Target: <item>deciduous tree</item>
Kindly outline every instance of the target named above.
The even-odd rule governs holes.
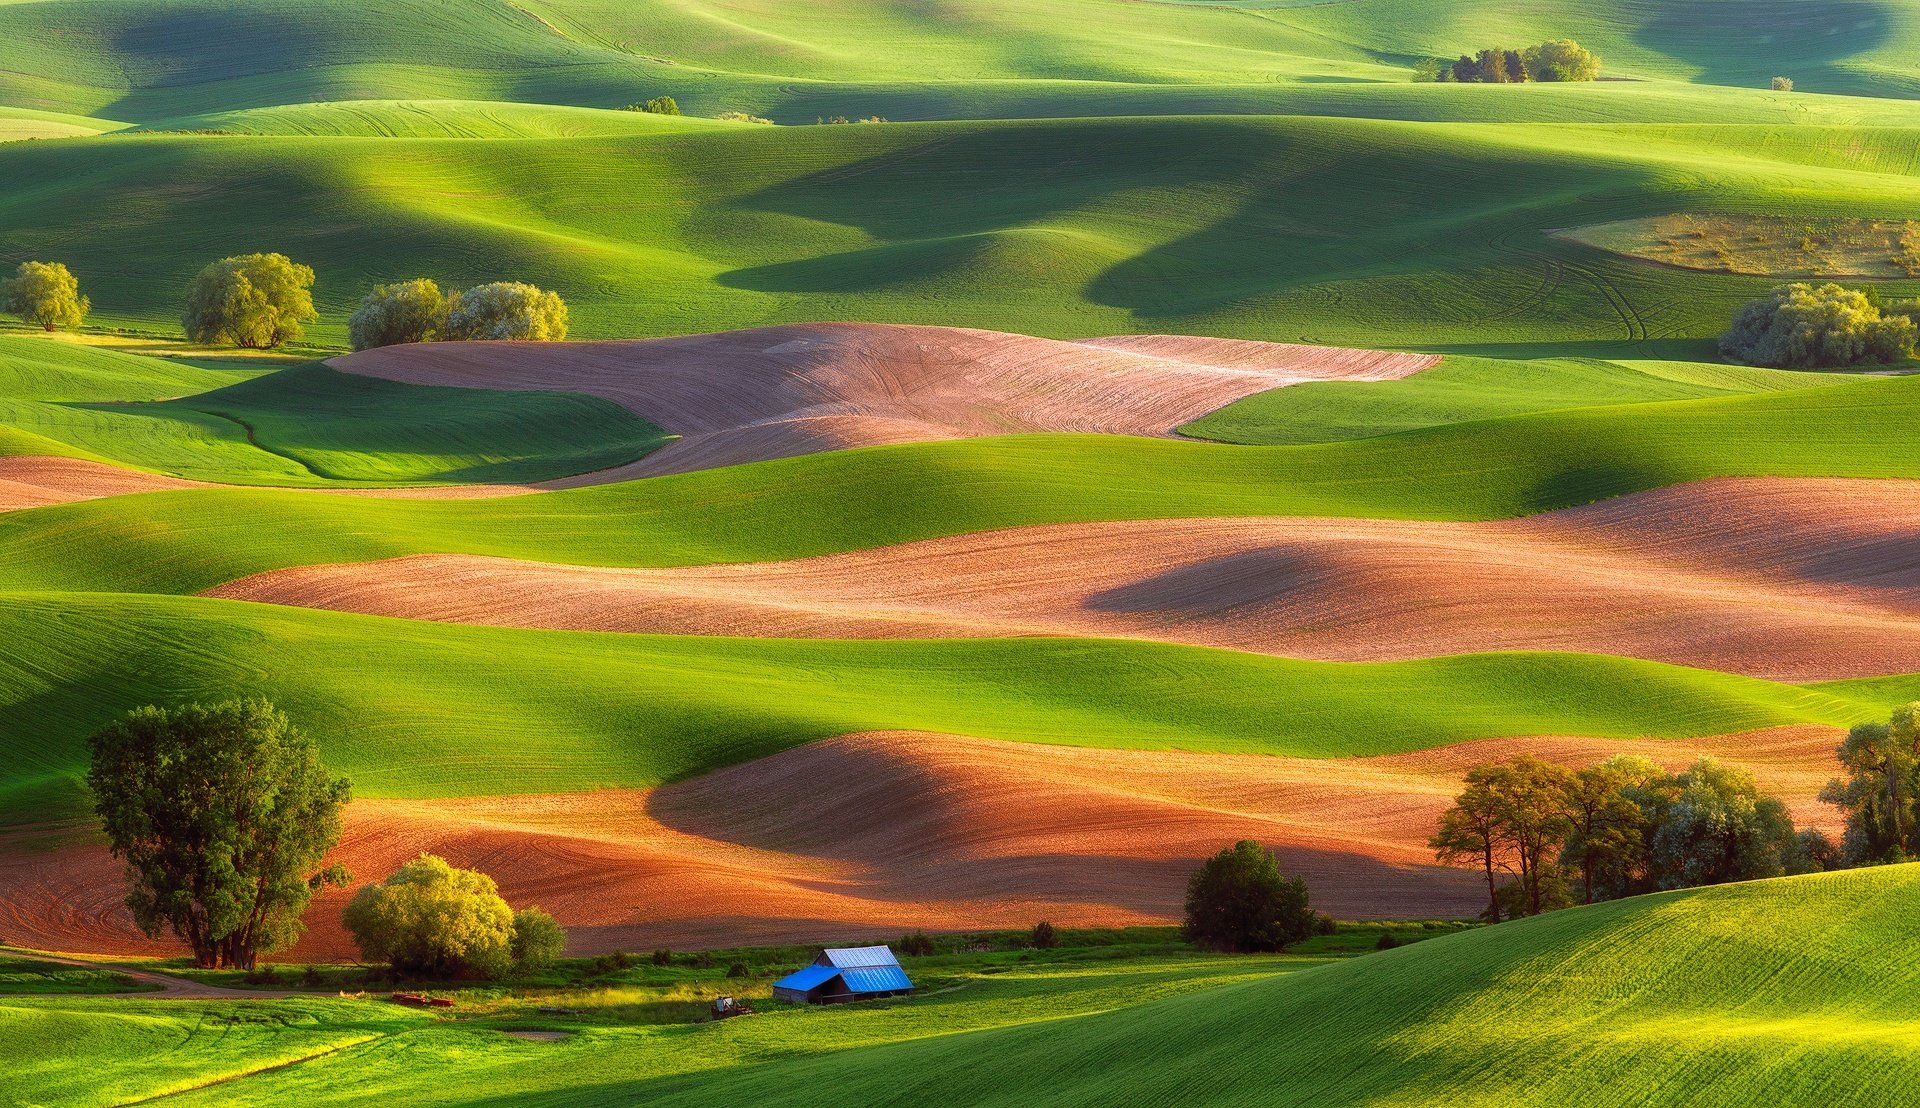
[[[48,331],[81,326],[90,308],[90,299],[80,293],[77,280],[63,263],[27,261],[20,264],[12,278],[0,281],[0,308]]]
[[[1282,877],[1275,857],[1254,840],[1243,840],[1207,860],[1190,880],[1186,897],[1184,933],[1188,940],[1203,947],[1233,952],[1279,951],[1314,934],[1317,919],[1309,904],[1307,888],[1303,879]]]
[[[302,933],[301,917],[315,889],[347,880],[344,869],[321,865],[341,833],[341,809],[350,797],[349,783],[326,772],[310,744],[281,712],[262,699],[167,709],[149,706],[136,710],[89,738],[92,761],[87,779],[113,854],[124,861],[130,889],[126,902],[137,924],[152,938],[169,928],[190,946],[197,966],[254,968],[258,955],[289,947]]]
[[[1831,780],[1821,792],[1821,799],[1840,808],[1847,824],[1842,848],[1849,863],[1862,864],[1904,860],[1920,852],[1920,703],[1911,703],[1896,709],[1888,723],[1865,723],[1854,726],[1835,752],[1848,776]]]
[[[494,282],[458,293],[450,302],[440,337],[447,340],[493,340],[558,341],[566,338],[568,324],[568,309],[558,294],[521,282]]]
[[[424,277],[407,281],[376,286],[348,320],[349,340],[354,350],[428,341],[436,336],[446,325],[448,302],[435,281]]]
[[[302,336],[302,325],[317,320],[311,294],[315,271],[278,253],[259,253],[225,258],[204,268],[191,284],[182,322],[189,340],[202,343],[229,343],[248,348],[272,348]]]

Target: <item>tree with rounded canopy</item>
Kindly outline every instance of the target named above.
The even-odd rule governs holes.
[[[192,282],[182,323],[189,341],[208,344],[227,343],[247,348],[272,348],[302,336],[302,325],[318,319],[311,294],[315,271],[278,253],[258,253],[226,258],[208,265]]]
[[[1275,856],[1254,840],[1243,840],[1207,860],[1190,879],[1185,902],[1184,936],[1198,946],[1230,952],[1276,952],[1313,935],[1318,918],[1309,905],[1307,886],[1302,879],[1282,877]]]
[[[560,341],[567,336],[567,307],[558,295],[521,282],[494,282],[458,293],[451,301],[440,337],[445,340],[493,340]]]
[[[350,346],[356,351],[385,346],[430,341],[445,326],[449,302],[433,279],[418,278],[413,280],[376,286],[349,319],[348,327]]]
[[[1750,772],[1702,757],[1675,779],[1676,790],[1657,817],[1657,826],[1648,845],[1648,867],[1658,889],[1678,889],[1778,876],[1799,868],[1800,852],[1796,831],[1781,800],[1760,793]]]
[[[254,968],[258,955],[290,947],[302,934],[301,916],[317,888],[348,881],[344,868],[320,864],[341,837],[341,810],[352,794],[348,782],[324,769],[307,739],[269,701],[252,699],[166,709],[152,706],[136,709],[88,739],[92,758],[87,780],[113,854],[123,860],[131,888],[126,903],[139,927],[151,938],[169,928],[190,946],[196,966]]]
[[[50,332],[62,328],[76,328],[82,324],[91,306],[89,298],[81,294],[77,280],[64,264],[55,262],[25,261],[20,264],[12,278],[0,280],[0,308]]]
[[[497,978],[516,965],[532,969],[551,961],[564,948],[565,934],[547,913],[531,908],[516,914],[501,896],[492,877],[478,871],[456,868],[439,856],[423,853],[381,882],[362,887],[345,909],[344,923],[366,960],[389,962],[395,969],[438,978]]]
[[[1883,313],[1868,294],[1830,283],[1816,287],[1805,282],[1778,286],[1766,296],[1746,303],[1735,316],[1730,328],[1719,337],[1719,348],[1724,356],[1747,364],[1780,368],[1818,368],[1897,362],[1913,355],[1916,338],[1915,321],[1899,311]]]
[[[1600,67],[1597,57],[1571,39],[1548,41],[1522,51],[1522,61],[1528,77],[1537,82],[1578,82],[1593,81],[1598,78]]]

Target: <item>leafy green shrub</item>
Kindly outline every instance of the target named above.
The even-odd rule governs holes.
[[[900,954],[919,956],[933,955],[935,948],[933,940],[922,931],[916,931],[902,937],[898,944]]]
[[[1783,76],[1776,76],[1771,78],[1770,89],[1777,92],[1792,92],[1795,84],[1791,78]]]
[[[755,116],[742,111],[729,110],[720,113],[716,118],[723,121],[748,123],[766,125],[772,125],[773,121],[767,118]]]
[[[355,350],[427,341],[433,338],[444,328],[449,304],[435,281],[424,277],[407,281],[376,286],[349,319],[348,327],[350,346]]]
[[[285,254],[255,254],[224,258],[205,267],[192,282],[182,323],[189,340],[200,343],[228,343],[247,348],[272,348],[302,336],[302,325],[318,319],[310,293],[315,273],[310,267],[294,263]]]
[[[1767,295],[1743,305],[1719,340],[1722,355],[1747,364],[1780,368],[1819,368],[1895,362],[1913,356],[1916,333],[1914,320],[1898,308],[1883,314],[1868,294],[1830,283],[1816,287],[1805,282],[1778,286]]]
[[[390,962],[394,969],[442,978],[459,977],[496,978],[517,964],[534,969],[551,961],[564,946],[565,935],[548,914],[532,908],[515,914],[500,895],[492,878],[478,871],[455,868],[438,856],[423,853],[380,883],[364,886],[346,907],[344,922],[366,960]]]
[[[636,103],[628,105],[625,110],[660,115],[679,116],[683,114],[676,101],[672,96],[658,96],[641,103]]]
[[[729,978],[744,978],[750,976],[750,971],[747,965],[741,962],[735,962],[729,965],[726,975]]]
[[[1058,944],[1054,926],[1049,921],[1041,921],[1034,926],[1031,936],[1031,946],[1040,949],[1052,949]]]
[[[535,971],[549,966],[564,950],[567,935],[550,914],[538,908],[525,908],[514,913],[510,953],[515,966],[522,971]]]
[[[1195,945],[1230,952],[1279,951],[1314,934],[1317,926],[1316,913],[1309,907],[1307,887],[1302,879],[1282,877],[1275,858],[1255,840],[1243,840],[1205,861],[1189,882],[1185,905],[1184,936]]]
[[[90,308],[90,300],[79,292],[78,282],[64,264],[26,261],[18,266],[14,277],[0,281],[0,308],[50,332],[62,327],[75,328],[82,324]]]
[[[521,282],[494,282],[457,293],[450,301],[440,335],[443,340],[489,340],[560,341],[566,338],[568,314],[566,305],[558,295]]]
[[[1382,930],[1376,943],[1376,950],[1385,950],[1394,949],[1402,945],[1391,930]]]
[[[654,966],[671,966],[673,958],[673,954],[670,948],[659,948],[653,952],[651,960]]]
[[[1522,51],[1522,59],[1528,79],[1540,82],[1577,82],[1594,81],[1599,77],[1600,65],[1598,58],[1570,38],[1542,43]]]

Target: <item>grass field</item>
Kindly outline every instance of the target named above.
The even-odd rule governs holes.
[[[0,1007],[5,1042],[21,1045],[11,1090],[27,1101],[104,1104],[173,1092],[182,1103],[357,1103],[401,1097],[421,1104],[708,1103],[714,1095],[803,1104],[879,1103],[903,1096],[982,1104],[1161,1102],[1209,1104],[1492,1103],[1628,1105],[1676,1095],[1738,1105],[1814,1102],[1844,1088],[1846,1100],[1901,1101],[1920,1083],[1920,1061],[1905,1030],[1916,1016],[1905,970],[1882,955],[1907,938],[1918,881],[1911,866],[1642,897],[1444,937],[1357,958],[1144,955],[1084,959],[1041,954],[1031,962],[913,970],[941,986],[913,999],[818,1010],[785,1008],[715,1026],[658,1024],[637,1012],[654,994],[628,988],[585,999],[585,1019],[554,1021],[524,1012],[529,1000],[486,1003],[450,1021],[368,1000],[326,999],[224,1002],[14,998]],[[78,1045],[94,1063],[85,1081],[38,1058]],[[575,1032],[558,1042],[516,1041],[502,1029],[561,1027]]]
[[[0,777],[27,819],[76,814],[86,734],[140,703],[203,700],[240,691],[273,697],[316,736],[329,763],[349,775],[363,795],[417,796],[554,792],[658,784],[850,731],[908,729],[1028,742],[1321,757],[1381,754],[1502,735],[1700,736],[1793,723],[1844,725],[1883,714],[1894,698],[1912,699],[1918,679],[1799,687],[1631,659],[1575,654],[1485,654],[1398,663],[1324,663],[1144,642],[1066,639],[856,641],[638,636],[448,625],[194,598],[12,594],[0,618],[13,657],[0,660]]]
[[[353,829],[438,799],[657,787],[856,732],[932,732],[990,742],[1328,759],[1432,750],[1475,739],[1541,737],[1541,750],[1793,728],[1755,741],[1804,809],[1824,774],[1824,734],[1920,696],[1920,673],[1787,683],[1593,653],[1477,653],[1389,662],[1326,662],[1123,638],[838,639],[594,633],[400,619],[197,596],[260,572],[442,553],[621,568],[780,561],[1037,524],[1272,516],[1498,521],[1716,477],[1919,479],[1920,378],[1732,367],[1712,342],[1739,305],[1790,273],[1859,273],[1885,301],[1919,295],[1920,0],[1538,0],[939,0],[0,0],[0,274],[29,257],[66,262],[94,302],[83,336],[0,330],[0,496],[0,541],[0,927],[40,928],[47,903],[85,924],[34,933],[115,935],[110,903],[59,895],[45,858],[105,864],[85,835],[85,736],[134,705],[267,694],[289,711],[359,794]],[[691,1025],[711,986],[764,998],[766,979],[631,974],[469,989],[441,1016],[339,995],[205,1000],[75,995],[137,986],[117,972],[0,955],[0,1103],[224,1103],[1657,1104],[1905,1103],[1920,1089],[1907,944],[1920,873],[1891,867],[1632,899],[1352,957],[1371,937],[1242,960],[1174,948],[952,956],[922,963],[913,1000]],[[566,297],[573,338],[632,338],[825,320],[961,325],[1058,338],[1171,333],[1440,353],[1440,365],[1400,381],[1312,383],[1249,396],[1158,439],[1060,432],[935,441],[888,431],[820,442],[899,442],[516,497],[319,495],[404,486],[532,484],[625,465],[670,439],[633,410],[577,393],[410,386],[327,367],[372,285],[419,275],[452,287],[526,279]],[[817,884],[822,928],[864,904],[909,921],[911,905],[852,840],[764,844],[744,830],[687,831],[647,810],[568,830],[447,808],[448,850],[491,840],[494,862],[558,882],[604,851],[640,904],[642,867],[732,865],[767,846],[796,904]],[[1917,594],[1895,503],[1872,494],[1874,518],[1778,522],[1820,549],[1767,551],[1765,520],[1741,520],[1737,569],[1807,598],[1776,625],[1819,640],[1818,611],[1904,628]],[[1381,783],[1186,795],[1109,755],[1106,779],[1073,782],[1148,820],[1268,818],[1308,854],[1438,888],[1406,848],[1436,793],[1393,795],[1396,835],[1312,822]],[[264,249],[314,266],[320,319],[297,349],[246,357],[178,342],[186,284],[210,260]],[[1050,903],[1146,911],[1099,870],[1147,867],[1107,828],[1023,820],[1015,783],[976,778],[1001,826],[929,831],[928,862],[972,833],[1016,869],[1105,857]],[[1567,37],[1598,53],[1606,80],[1576,85],[1416,84],[1416,62]],[[1409,560],[1390,545],[1286,568],[1345,596]],[[1715,621],[1719,562],[1680,551],[1657,579]],[[1165,606],[1249,624],[1263,617],[1221,593]],[[1573,564],[1610,572],[1604,511]],[[634,934],[637,906],[581,921],[582,934]],[[932,754],[909,762],[915,788],[959,790]],[[535,1011],[552,990],[583,984],[577,1021]],[[1025,428],[1011,401],[965,426]],[[618,110],[669,94],[684,117]],[[1407,585],[1398,619],[1435,621]],[[857,421],[827,396],[800,415]],[[1667,554],[1663,516],[1633,534]],[[882,743],[831,764],[899,757]],[[1774,612],[1741,612],[1761,642]]]
[[[35,184],[0,196],[10,250],[63,258],[92,292],[101,322],[172,329],[186,280],[212,257],[266,241],[319,270],[320,340],[339,343],[347,311],[374,282],[425,274],[462,285],[510,275],[563,291],[580,337],[681,333],[771,322],[842,318],[965,324],[1054,336],[1156,331],[1544,355],[1639,343],[1638,357],[1700,357],[1739,301],[1767,287],[1765,278],[1678,273],[1552,236],[1558,229],[1693,210],[1766,210],[1807,218],[1864,213],[1895,220],[1920,217],[1920,191],[1906,174],[1920,131],[1898,127],[1436,124],[1340,119],[1213,117],[800,127],[732,126],[560,139],[433,139],[143,135],[0,146],[0,172]],[[1439,209],[1425,200],[1436,179],[1458,200]]]

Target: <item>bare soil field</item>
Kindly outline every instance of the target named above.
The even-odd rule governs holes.
[[[1244,396],[1282,386],[1321,380],[1381,381],[1405,377],[1437,363],[1436,356],[1233,340],[1156,336],[1063,341],[963,328],[828,322],[649,340],[554,343],[439,343],[381,348],[333,359],[332,368],[414,384],[576,392],[606,398],[683,437],[634,464],[598,476],[603,480],[676,472],[850,447],[1034,431],[1098,432],[1159,436]]]
[[[570,929],[574,953],[898,935],[903,930],[1025,927],[1042,918],[1064,925],[1162,923],[1177,920],[1186,877],[1198,859],[1239,837],[1257,837],[1277,850],[1283,870],[1306,877],[1317,906],[1342,918],[1471,917],[1483,896],[1474,872],[1433,866],[1424,842],[1469,764],[1526,751],[1575,766],[1623,752],[1645,754],[1674,769],[1705,753],[1754,770],[1762,788],[1785,798],[1797,820],[1832,830],[1832,811],[1814,798],[1833,768],[1834,730],[1798,727],[1698,740],[1644,741],[1544,737],[1489,740],[1381,758],[1316,760],[1056,747],[914,733],[874,733],[829,740],[656,790],[422,801],[362,800],[351,805],[346,838],[336,856],[362,881],[378,878],[423,849],[495,875],[511,902],[545,906]],[[38,948],[123,953],[170,951],[137,935],[122,907],[118,868],[99,844],[70,828],[0,835],[0,938]],[[349,957],[354,953],[338,921],[346,893],[332,891],[308,911],[309,933],[293,957]]]
[[[1019,528],[788,562],[646,570],[570,566],[453,555],[423,555],[376,563],[289,568],[228,583],[208,592],[226,598],[465,623],[656,633],[875,638],[1055,634],[1135,637],[1331,660],[1385,660],[1499,649],[1567,650],[1629,655],[1792,682],[1920,671],[1920,482],[1743,478],[1700,482],[1518,520],[1473,523],[1287,518],[1132,521]]]

